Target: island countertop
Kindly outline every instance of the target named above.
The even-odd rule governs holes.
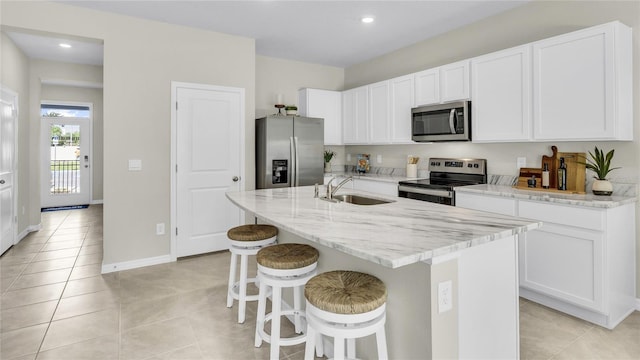
[[[375,205],[356,205],[345,203],[333,203],[313,197],[314,186],[301,187],[230,192],[226,194],[230,201],[259,219],[311,241],[389,268],[396,268],[452,253],[468,248],[535,229],[543,225],[538,221],[477,211],[397,197],[388,197],[356,190],[340,191],[394,201],[390,203]]]

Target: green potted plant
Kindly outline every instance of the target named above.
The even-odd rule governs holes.
[[[336,154],[335,152],[329,149],[330,150],[324,150],[324,169],[325,173],[331,172],[331,167],[330,163],[332,159]]]
[[[618,167],[611,168],[611,162],[614,155],[614,148],[605,154],[602,150],[595,146],[594,152],[589,152],[589,158],[584,164],[586,168],[594,172],[595,174],[594,178],[597,179],[593,182],[592,191],[595,195],[611,195],[613,191],[612,185],[606,178],[609,173],[614,170],[620,168]]]
[[[285,111],[287,115],[296,115],[297,113],[297,106],[293,105],[289,105],[285,106]]]

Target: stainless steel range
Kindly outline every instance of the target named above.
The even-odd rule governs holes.
[[[398,191],[398,196],[408,198],[449,205],[455,205],[455,196],[454,187],[487,183],[486,159],[461,159],[439,158],[430,158],[428,168],[430,172],[429,179],[408,180],[399,182]]]

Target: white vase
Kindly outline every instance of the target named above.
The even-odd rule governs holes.
[[[613,191],[613,187],[611,183],[607,180],[603,180],[595,179],[592,185],[592,191],[594,195],[602,195],[607,196],[611,195]]]
[[[330,173],[331,171],[331,166],[330,162],[325,162],[324,165],[324,172],[326,173]]]

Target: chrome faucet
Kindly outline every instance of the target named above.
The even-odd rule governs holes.
[[[348,177],[342,181],[336,186],[335,187],[332,185],[333,181],[336,177],[335,176],[331,178],[327,184],[326,194],[326,198],[330,200],[333,199],[334,194],[344,185],[349,181],[353,180],[353,177],[351,176]]]

